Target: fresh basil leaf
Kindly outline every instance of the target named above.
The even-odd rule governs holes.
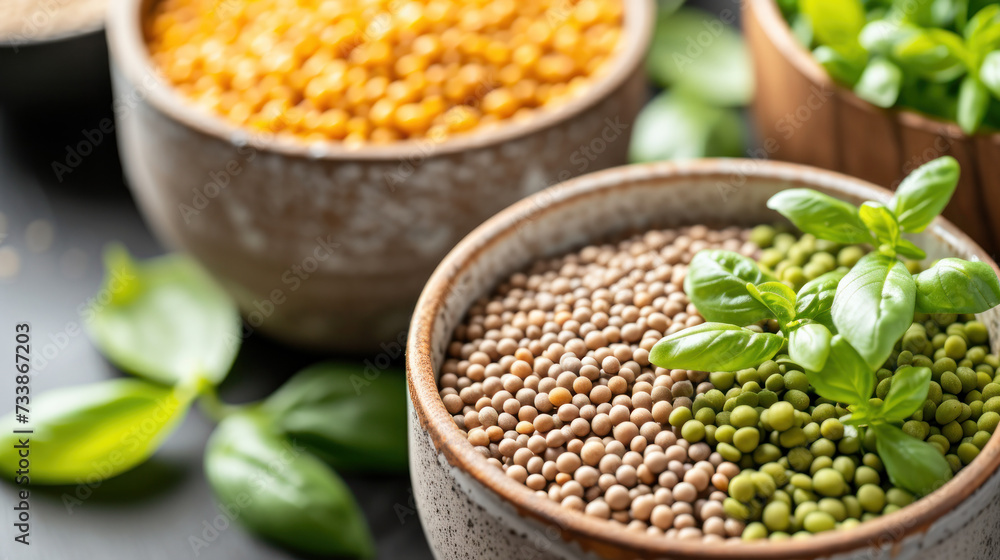
[[[780,191],[769,199],[767,203],[768,208],[777,211],[787,218],[797,227],[804,232],[812,234],[819,238],[846,244],[871,242],[871,236],[858,215],[858,207],[846,202],[810,189],[797,188]]]
[[[858,39],[863,48],[873,54],[882,55],[890,55],[898,43],[907,38],[919,33],[919,29],[912,25],[906,25],[900,21],[888,19],[877,19],[867,23],[860,32]]]
[[[900,65],[916,73],[923,75],[930,75],[964,64],[962,59],[958,58],[949,46],[938,40],[942,35],[920,30],[913,33],[909,36],[897,42],[892,48],[892,58]]]
[[[883,462],[892,484],[905,489],[919,496],[928,494],[952,478],[952,472],[948,463],[934,446],[908,435],[898,428],[889,424],[880,423],[870,426],[876,432],[876,445],[879,457]]]
[[[819,323],[806,323],[792,330],[789,336],[789,355],[792,360],[808,370],[819,371],[824,367],[830,352],[830,346],[832,335],[829,330]]]
[[[382,371],[377,368],[333,362],[326,362],[309,367],[295,375],[263,403],[262,408],[272,420],[276,429],[305,446],[339,470],[368,471],[404,471],[407,467],[407,423],[405,374],[396,370]]]
[[[973,134],[979,127],[985,117],[990,99],[989,89],[974,75],[967,75],[963,80],[959,89],[957,115],[957,121],[961,129],[968,134]]]
[[[767,307],[782,324],[790,323],[795,317],[795,293],[786,285],[780,282],[765,282],[757,286],[747,282],[746,287],[749,295]]]
[[[668,369],[680,369],[704,371],[735,371],[757,366],[776,355],[784,343],[784,338],[778,335],[769,333],[761,333],[729,324],[715,323],[706,323],[684,329],[660,340],[651,350],[649,360],[655,365]]]
[[[839,282],[846,275],[846,271],[835,270],[824,274],[806,283],[799,291],[797,295],[796,314],[797,318],[809,318],[827,327],[832,333],[836,334],[831,315],[831,308]]]
[[[133,374],[169,385],[201,376],[217,386],[229,372],[241,342],[241,326],[238,311],[228,295],[190,258],[179,254],[152,259],[140,263],[134,262],[122,246],[111,246],[105,253],[106,273],[103,288],[95,299],[96,303],[84,309],[83,316],[91,338],[102,353],[116,366]]]
[[[703,250],[694,255],[688,270],[684,283],[684,289],[691,301],[706,320],[737,325],[748,325],[764,319],[773,317],[769,309],[750,295],[746,288],[747,282],[754,285],[776,280],[761,271],[756,262],[735,252],[716,250]]]
[[[950,156],[943,156],[922,165],[911,173],[901,182],[888,206],[897,217],[900,226],[905,232],[916,233],[923,231],[943,210],[957,187],[960,169],[957,160]]]
[[[899,255],[912,260],[922,260],[926,258],[926,253],[920,248],[910,241],[904,238],[900,238],[897,243],[896,250]]]
[[[870,60],[854,88],[854,92],[861,98],[879,107],[888,108],[894,105],[899,96],[903,79],[903,74],[900,68],[885,58],[875,57]]]
[[[859,210],[859,216],[871,232],[875,235],[876,239],[879,243],[883,243],[895,248],[899,240],[900,228],[895,217],[890,210],[880,203],[872,201],[868,201],[863,203]]]
[[[858,352],[873,370],[881,366],[889,356],[895,344],[911,324],[913,319],[916,290],[914,281],[903,263],[894,258],[875,253],[870,253],[861,259],[839,284],[832,306],[832,316],[838,331]]]
[[[239,511],[237,519],[256,533],[282,545],[312,554],[371,558],[374,553],[374,546],[364,517],[347,486],[333,470],[302,447],[274,431],[267,416],[257,413],[239,413],[224,419],[210,439],[205,452],[205,472],[222,509]]]
[[[814,49],[812,53],[815,60],[826,69],[830,76],[839,82],[848,84],[853,86],[859,79],[864,69],[867,56],[863,56],[860,62],[855,58],[847,56],[842,52],[832,47],[825,45],[820,45]],[[863,51],[860,52],[864,55]]]
[[[819,42],[830,45],[838,45],[856,42],[859,34],[866,23],[865,9],[860,0],[842,0],[834,2],[829,0],[800,0],[799,5],[801,13],[810,19],[815,35]]]
[[[872,369],[842,335],[834,335],[829,345],[829,353],[822,368],[818,370],[806,369],[805,373],[816,393],[822,397],[837,402],[852,405],[865,405],[873,393],[875,376]]]
[[[901,422],[907,419],[922,406],[927,397],[932,373],[930,368],[906,366],[897,370],[892,377],[890,388],[879,410],[881,418],[889,422]]]
[[[33,433],[28,435],[6,433],[0,437],[0,443],[6,451],[0,455],[0,475],[14,479],[18,470],[18,454],[12,451],[21,439],[30,440],[31,469],[25,476],[26,481],[36,485],[69,484],[111,478],[131,469],[147,460],[158,448],[184,417],[195,394],[188,386],[173,389],[137,379],[115,379],[94,384],[60,389],[45,393],[31,403],[31,426]],[[13,412],[2,420],[3,426],[15,426]]]
[[[653,41],[646,59],[647,73],[654,83],[662,87],[672,87],[676,91],[715,107],[739,107],[748,104],[753,96],[754,78],[748,48],[736,27],[724,22],[715,14],[696,8],[682,8],[669,15],[658,14]],[[711,40],[692,42],[692,38],[710,36]]]
[[[1000,99],[1000,50],[991,52],[984,57],[979,73],[979,77],[984,86],[986,86],[995,98]]]
[[[964,33],[969,50],[974,54],[978,54],[980,57],[995,49],[1000,39],[1000,5],[990,4],[977,12],[970,20],[964,29]],[[979,66],[977,62],[973,67]]]
[[[934,41],[948,49],[951,57],[967,68],[973,66],[972,56],[962,37],[954,32],[944,29],[928,29],[923,32],[928,34]]]
[[[680,160],[707,157],[736,157],[745,153],[744,123],[736,110],[714,106],[676,91],[664,91],[643,107],[636,119],[629,147],[629,160],[634,163],[670,160]]]
[[[981,313],[1000,304],[1000,283],[992,267],[982,262],[972,262],[954,258],[944,258],[928,269],[914,276],[916,287],[916,311],[923,313]]]

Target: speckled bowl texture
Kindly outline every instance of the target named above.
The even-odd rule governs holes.
[[[1000,475],[1000,439],[995,435],[979,456],[952,480],[932,494],[899,511],[845,531],[825,533],[802,540],[705,546],[699,541],[680,541],[625,531],[623,526],[565,509],[502,474],[469,444],[446,410],[437,391],[437,377],[453,332],[474,300],[490,292],[504,278],[539,258],[554,256],[629,230],[697,224],[750,226],[780,221],[780,216],[765,208],[765,201],[777,191],[793,187],[809,187],[856,204],[868,199],[886,200],[890,192],[844,175],[804,166],[758,160],[703,160],[622,167],[586,175],[542,192],[513,205],[472,232],[439,265],[421,295],[408,339],[407,362],[410,401],[409,442],[412,483],[419,514],[431,545],[438,559],[522,558],[541,559],[604,558],[726,559],[981,560],[997,559],[1000,542]],[[996,264],[960,230],[940,217],[917,239],[932,259],[954,256]],[[1000,310],[994,309],[979,317],[990,327],[993,350],[1000,341]]]
[[[626,0],[622,47],[606,73],[584,95],[525,120],[438,142],[419,140],[349,150],[339,143],[305,144],[241,130],[218,118],[195,111],[155,73],[141,34],[140,15],[148,9],[151,0],[112,0],[108,30],[120,147],[126,176],[143,214],[159,237],[169,245],[192,253],[237,298],[249,326],[294,344],[361,353],[402,337],[419,291],[437,263],[457,241],[485,219],[524,196],[573,176],[625,163],[632,123],[647,94],[641,66],[653,25],[653,0]]]

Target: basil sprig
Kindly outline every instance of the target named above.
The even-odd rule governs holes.
[[[951,258],[942,260],[918,275],[911,275],[898,257],[923,258],[926,254],[902,234],[922,232],[946,206],[956,187],[959,177],[959,166],[954,158],[945,155],[922,166],[905,178],[887,205],[872,201],[866,202],[859,208],[809,189],[793,189],[780,192],[769,200],[768,207],[780,212],[802,230],[822,239],[841,242],[844,230],[831,225],[832,216],[841,217],[857,240],[865,236],[878,251],[866,255],[839,281],[830,310],[834,326],[860,354],[872,370],[879,367],[889,356],[895,344],[911,324],[915,310],[930,313],[979,313],[1000,304],[1000,283],[989,265]]]
[[[871,431],[892,483],[920,495],[930,492],[953,476],[947,461],[932,445],[906,434],[897,426],[915,413],[927,398],[932,371],[924,366],[898,368],[884,400],[874,399],[875,370],[882,366],[912,321],[915,313],[980,313],[1000,304],[1000,282],[989,265],[952,258],[943,259],[918,275],[911,275],[899,257],[925,259],[925,252],[902,235],[923,231],[945,207],[957,184],[959,171],[956,160],[945,156],[922,166],[905,179],[888,205],[870,201],[859,207],[807,188],[782,191],[770,199],[767,206],[781,213],[804,232],[838,243],[868,243],[876,248],[848,271],[833,271],[808,282],[797,293],[762,272],[754,261],[732,252],[707,250],[694,255],[685,280],[685,291],[702,316],[710,322],[676,332],[659,341],[650,352],[650,362],[662,368],[728,371],[754,367],[773,357],[787,344],[788,360],[802,367],[816,395],[847,406],[851,414],[843,419],[848,424]],[[752,324],[766,319],[776,321],[779,333],[769,333]],[[814,10],[828,9],[817,1]]]
[[[710,322],[679,331],[660,340],[650,351],[650,361],[662,367],[708,371],[734,371],[756,366],[778,354],[787,342],[790,355],[817,368],[823,367],[829,349],[819,341],[830,341],[832,324],[828,319],[833,301],[832,292],[842,273],[828,273],[804,285],[798,294],[760,269],[756,262],[737,253],[720,250],[703,250],[693,257],[684,285],[686,293],[704,318]],[[743,327],[766,319],[773,319],[778,322],[780,334],[766,333]]]

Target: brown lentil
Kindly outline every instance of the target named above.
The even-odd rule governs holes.
[[[541,261],[505,280],[491,296],[474,301],[463,324],[456,329],[441,376],[441,394],[460,428],[467,429],[469,442],[511,477],[565,506],[645,532],[676,538],[715,540],[740,536],[744,524],[726,516],[723,506],[730,480],[741,471],[737,465],[726,461],[705,442],[688,443],[668,421],[674,409],[691,407],[694,397],[711,389],[706,373],[659,369],[648,362],[649,350],[662,336],[703,321],[682,290],[687,264],[695,251],[711,247],[735,250],[751,257],[757,250],[744,231],[734,228],[717,231],[699,227],[653,231]],[[484,374],[480,380],[469,377],[469,370]]]

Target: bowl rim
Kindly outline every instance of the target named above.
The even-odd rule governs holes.
[[[826,89],[835,91],[839,97],[857,109],[884,114],[899,121],[899,123],[910,128],[924,130],[937,135],[955,139],[980,137],[985,138],[1000,139],[1000,131],[994,132],[977,133],[970,135],[963,132],[957,123],[930,116],[912,109],[901,107],[882,108],[872,104],[857,96],[853,91],[838,84],[812,56],[810,51],[800,44],[793,34],[789,25],[781,13],[775,0],[752,0],[744,3],[745,10],[753,14],[764,33],[775,48],[802,74],[810,79],[814,84]]]
[[[141,17],[156,0],[110,0],[107,24],[109,53],[113,66],[122,73],[130,85],[144,88],[146,101],[164,115],[196,131],[238,146],[250,144],[255,148],[299,158],[330,160],[396,160],[421,161],[427,157],[489,147],[532,134],[568,121],[607,98],[622,87],[640,69],[652,38],[655,0],[623,0],[623,28],[617,51],[607,63],[608,71],[599,77],[579,96],[523,120],[504,123],[487,129],[449,137],[437,142],[429,138],[416,138],[383,145],[365,145],[349,147],[338,141],[306,142],[280,137],[272,132],[258,132],[232,124],[222,117],[201,110],[186,101],[176,88],[160,75],[150,56],[144,40]],[[155,80],[155,87],[145,87],[149,76]]]
[[[439,265],[427,283],[417,303],[407,341],[406,362],[409,397],[421,427],[429,434],[433,445],[448,461],[524,514],[560,528],[562,534],[645,557],[655,556],[696,560],[770,560],[827,557],[834,554],[901,540],[914,533],[927,531],[935,521],[962,503],[990,479],[1000,465],[1000,437],[992,437],[976,459],[939,489],[896,512],[862,523],[855,528],[777,543],[738,543],[707,547],[699,541],[683,541],[621,530],[619,526],[561,506],[504,475],[477,452],[461,433],[439,396],[432,359],[436,317],[445,305],[457,276],[504,238],[517,234],[520,222],[539,219],[546,211],[582,200],[613,196],[615,190],[641,181],[686,182],[693,178],[727,180],[735,174],[747,178],[746,185],[779,181],[806,187],[821,186],[864,197],[887,200],[893,194],[885,189],[847,175],[803,165],[764,160],[732,159],[708,159],[683,162],[663,162],[616,167],[572,179],[515,203],[478,227],[458,244]],[[951,223],[939,216],[928,229],[953,246],[966,246],[975,257],[989,264],[999,276],[1000,270],[989,254]]]
[[[40,36],[21,42],[16,41],[16,34],[0,34],[0,50],[12,50],[16,52],[21,49],[27,49],[58,44],[97,35],[104,34],[106,16],[93,20],[82,26],[49,35]]]

